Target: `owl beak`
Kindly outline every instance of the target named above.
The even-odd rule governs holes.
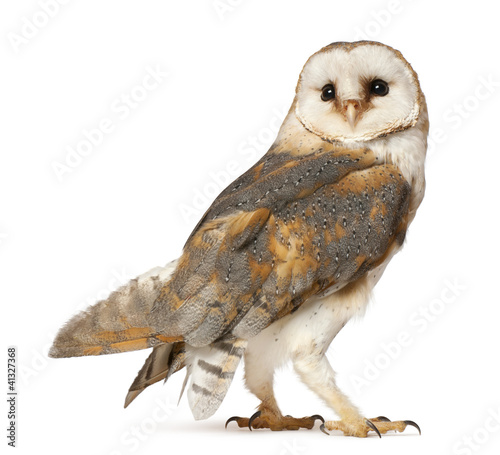
[[[354,130],[356,124],[361,110],[361,105],[359,101],[355,100],[347,100],[344,105],[344,114],[347,121],[353,130]]]

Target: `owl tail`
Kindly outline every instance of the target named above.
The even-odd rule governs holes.
[[[161,335],[154,332],[147,322],[147,317],[163,286],[175,269],[177,260],[162,268],[158,267],[132,280],[127,284],[111,294],[108,299],[101,301],[76,315],[63,326],[56,337],[49,353],[50,357],[70,357],[108,354],[138,350],[173,342],[179,340]]]
[[[196,349],[191,354],[185,384],[189,381],[187,388],[188,401],[194,417],[197,420],[207,419],[215,413],[224,399],[233,379],[235,372],[247,346],[247,341],[242,339],[223,339],[208,346]]]
[[[199,348],[187,345],[183,342],[159,345],[153,349],[131,386],[125,400],[125,408],[144,390],[149,386],[163,379],[166,381],[171,375],[186,366],[187,372],[181,394],[187,389],[188,400],[194,417],[198,420],[207,418],[213,415],[219,407],[225,397],[230,386],[236,370],[247,345],[247,341],[235,338],[224,338],[208,346]]]
[[[162,344],[154,348],[133,382],[129,390],[125,400],[125,408],[144,390],[149,386],[163,380],[167,380],[171,375],[184,367],[186,358],[186,347],[184,342],[178,342],[176,343]]]

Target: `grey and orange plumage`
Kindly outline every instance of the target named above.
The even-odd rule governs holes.
[[[222,192],[205,214],[187,240],[180,258],[165,268],[158,268],[140,277],[70,321],[58,334],[51,351],[53,357],[99,355],[154,347],[131,387],[126,400],[126,406],[145,388],[186,367],[191,380],[188,389],[189,402],[196,418],[207,418],[215,412],[224,398],[240,359],[246,351],[246,367],[259,368],[252,363],[253,353],[274,327],[280,332],[290,320],[296,323],[317,300],[323,304],[356,295],[360,313],[366,305],[369,293],[390,259],[402,246],[407,229],[424,194],[423,161],[428,126],[425,102],[415,73],[398,52],[379,43],[362,42],[358,43],[335,43],[314,54],[305,66],[298,84],[296,98],[274,144],[266,155]],[[337,130],[325,131],[321,120],[317,125],[308,117],[312,102],[302,92],[310,66],[318,59],[365,51],[368,46],[383,57],[399,59],[395,69],[417,84],[406,117],[383,123],[377,131],[355,131],[377,106],[378,99],[356,100],[355,114],[358,124],[351,126],[353,137],[335,136]],[[261,414],[251,425],[279,429],[297,426],[284,422],[268,383],[273,380],[251,379],[252,373],[246,375],[250,389],[262,399]],[[371,428],[362,421],[355,407],[346,405],[343,432],[364,437]],[[392,140],[400,143],[420,141],[409,163],[405,159],[405,150],[392,152],[383,148]],[[339,95],[331,109],[333,124],[349,120]],[[332,321],[328,344],[352,314]],[[371,96],[364,85],[358,98]],[[301,353],[293,351],[290,358],[296,358],[298,367]],[[384,421],[375,423],[384,431]],[[323,358],[327,345],[320,348]],[[340,94],[343,85],[336,82]]]

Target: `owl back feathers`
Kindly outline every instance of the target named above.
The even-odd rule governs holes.
[[[326,143],[315,152],[304,156],[287,153],[267,156],[227,188],[216,200],[186,243],[179,265],[169,282],[165,284],[150,314],[150,325],[166,336],[181,336],[190,346],[203,347],[226,335],[247,339],[254,336],[274,321],[294,311],[308,298],[333,286],[340,287],[355,280],[380,263],[393,244],[400,246],[405,236],[411,188],[395,166],[387,164],[379,165],[373,152],[366,149],[349,149]]]

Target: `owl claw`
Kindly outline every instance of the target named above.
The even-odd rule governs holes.
[[[323,425],[325,422],[324,418],[320,415],[314,415],[309,418],[315,420],[320,420],[322,423]]]
[[[225,429],[227,429],[227,427],[230,422],[237,421],[242,418],[238,416],[234,416],[230,418],[226,421],[225,425]]]
[[[251,416],[248,423],[248,428],[249,426],[250,431],[252,431],[252,424],[254,420],[261,416],[262,412],[261,411],[257,411]]]
[[[384,422],[391,422],[391,420],[386,417],[382,416],[380,416],[374,419],[372,419],[372,420]]]
[[[404,422],[407,426],[408,425],[415,427],[418,430],[420,435],[421,435],[421,430],[418,424],[417,424],[413,421],[409,420],[405,420]]]
[[[378,434],[379,438],[381,438],[381,434],[377,427],[369,420],[367,418],[365,422],[367,426],[368,426],[374,431]]]
[[[323,422],[320,426],[320,430],[327,435],[330,435],[330,433],[328,433],[325,429],[325,425]]]

